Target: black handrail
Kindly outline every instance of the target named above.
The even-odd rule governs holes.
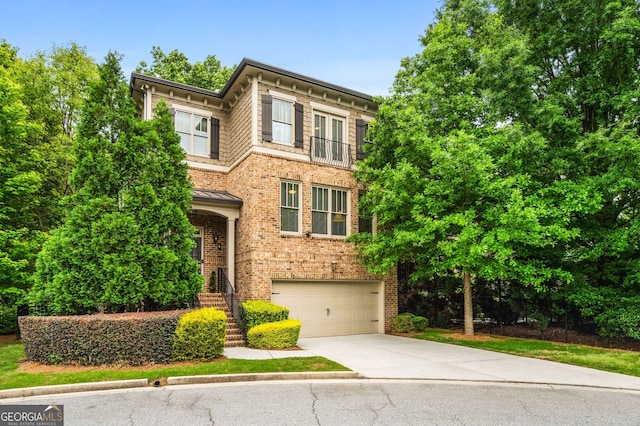
[[[229,280],[226,274],[222,268],[218,268],[218,288],[228,306],[233,317],[240,329],[244,329],[243,324],[240,317],[239,311],[240,299],[235,291],[235,289]]]
[[[337,166],[349,167],[353,164],[350,145],[341,142],[319,137],[311,137],[310,150],[310,157],[312,161],[329,164]]]

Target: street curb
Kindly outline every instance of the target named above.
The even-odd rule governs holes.
[[[134,379],[127,380],[83,383],[60,385],[43,386],[24,388],[0,390],[0,399],[27,397],[54,394],[59,394],[76,392],[97,391],[101,390],[122,389],[138,387],[148,387],[149,383],[148,379]]]
[[[276,373],[230,374],[170,377],[166,379],[167,386],[172,385],[205,384],[264,381],[287,380],[332,379],[351,379],[362,378],[354,371],[341,371],[339,372],[300,372]],[[97,382],[61,385],[42,386],[26,388],[0,390],[0,399],[18,398],[67,393],[123,389],[154,386],[159,388],[159,381],[151,382],[147,379],[133,379],[129,380]]]
[[[234,374],[211,375],[167,377],[167,385],[177,385],[198,384],[219,383],[248,382],[259,381],[286,380],[334,379],[355,379],[360,377],[357,372],[349,371],[342,371],[338,372],[295,372],[273,373]]]

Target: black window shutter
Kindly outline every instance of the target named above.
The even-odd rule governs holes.
[[[295,148],[303,148],[304,144],[304,134],[303,129],[304,113],[304,109],[303,105],[299,103],[295,103]]]
[[[262,136],[263,140],[271,142],[273,140],[272,127],[272,96],[268,95],[262,95]]]
[[[361,119],[356,119],[356,159],[361,160],[365,158],[364,145],[365,141],[366,125],[365,121]]]
[[[219,119],[211,117],[211,122],[210,147],[210,158],[215,159],[219,159],[220,143],[220,123]]]

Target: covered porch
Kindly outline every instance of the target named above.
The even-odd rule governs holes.
[[[220,287],[218,273],[221,269],[231,285],[235,288],[235,249],[236,221],[239,217],[243,200],[225,191],[194,189],[191,210],[188,214],[189,221],[196,227],[196,234],[194,238],[196,244],[191,253],[192,257],[200,263],[200,272],[204,278],[204,285],[203,292],[219,292]]]

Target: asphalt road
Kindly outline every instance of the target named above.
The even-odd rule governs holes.
[[[269,382],[247,382],[220,384],[173,386],[162,388],[142,388],[0,400],[0,404],[64,404],[65,426],[88,425],[172,425],[350,425],[531,425],[640,425],[640,392],[583,387],[414,380],[351,379],[347,380],[316,380]]]

